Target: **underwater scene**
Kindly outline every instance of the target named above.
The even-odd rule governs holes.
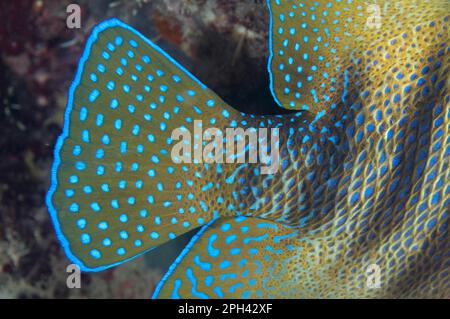
[[[450,20],[450,0],[126,0],[21,0],[0,2],[0,299],[397,299],[450,299]]]

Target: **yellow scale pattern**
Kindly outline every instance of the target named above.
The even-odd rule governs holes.
[[[239,113],[225,103],[151,42],[118,20],[109,20],[98,26],[89,40],[71,91],[63,134],[57,144],[51,187],[47,201],[58,233],[69,257],[87,271],[97,271],[119,264],[193,229],[203,226],[173,265],[155,292],[155,297],[188,298],[251,298],[448,297],[450,293],[449,268],[450,237],[449,232],[450,181],[449,2],[445,1],[316,1],[268,0],[271,17],[271,57],[269,63],[273,96],[280,105],[299,112],[281,116],[256,116]],[[260,175],[260,164],[174,164],[170,156],[172,145],[171,132],[178,127],[192,128],[195,119],[201,119],[206,127],[279,128],[280,171],[272,175]],[[375,264],[380,268],[380,288],[368,288],[366,269]],[[367,26],[368,6],[378,4],[381,16],[379,29]]]

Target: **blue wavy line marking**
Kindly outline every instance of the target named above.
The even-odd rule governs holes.
[[[171,265],[168,270],[159,283],[156,287],[151,298],[155,300],[166,282],[175,270],[177,266],[181,263],[184,258],[190,251],[194,245],[200,238],[203,234],[218,218],[211,221],[205,225],[195,234],[187,245],[180,254]]]

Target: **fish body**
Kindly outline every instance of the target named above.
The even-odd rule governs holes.
[[[200,229],[170,268],[154,292],[154,298],[335,298],[444,297],[450,296],[449,265],[450,150],[449,67],[449,1],[379,1],[378,8],[365,1],[296,2],[285,0],[267,1],[271,16],[269,69],[273,97],[280,106],[297,111],[286,115],[258,116],[236,111],[157,46],[137,31],[116,19],[108,20],[95,27],[88,40],[70,91],[63,132],[57,142],[47,203],[59,238],[68,256],[85,271],[99,271],[125,262],[193,229]],[[175,163],[170,153],[177,142],[171,132],[180,128],[194,131],[199,119],[204,128],[213,127],[224,132],[229,128],[255,129],[276,128],[279,170],[272,174],[262,174],[261,164],[247,161],[186,163]],[[204,150],[208,139],[201,141]]]

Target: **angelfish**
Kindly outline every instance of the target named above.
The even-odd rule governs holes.
[[[269,0],[270,20],[270,57],[268,65],[272,95],[279,106],[298,111],[288,115],[260,116],[240,113],[228,105],[160,48],[131,27],[116,19],[107,20],[94,28],[88,40],[69,94],[62,135],[57,140],[47,203],[56,231],[68,257],[85,271],[99,271],[128,261],[193,229],[200,228],[156,288],[153,297],[172,298],[267,298],[406,297],[450,297],[449,267],[450,263],[449,210],[450,205],[449,138],[449,2],[441,0],[425,1],[404,0],[398,1],[309,1]],[[170,155],[172,145],[171,132],[180,127],[190,127],[195,119],[224,130],[230,127],[279,128],[280,169],[274,174],[260,174],[261,163],[174,163]],[[380,14],[376,28],[370,22],[374,12]],[[366,10],[375,3],[379,10]]]

